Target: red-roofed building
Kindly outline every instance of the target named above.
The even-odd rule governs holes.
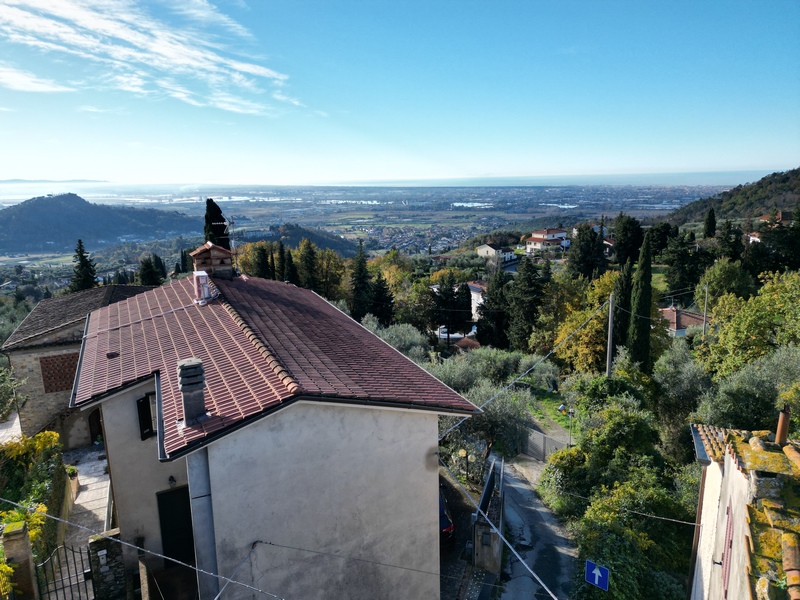
[[[566,237],[566,231],[562,229],[549,228],[538,230],[532,232],[530,237],[526,239],[526,253],[529,254],[546,251],[563,251],[569,247],[570,241]]]
[[[284,597],[309,598],[348,597],[439,597],[439,563],[437,429],[439,414],[473,415],[477,408],[313,292],[280,282],[241,277],[224,279],[230,261],[209,245],[193,259],[222,258],[220,264],[208,265],[209,278],[202,273],[91,313],[87,325],[72,402],[77,408],[101,406],[118,525],[122,539],[216,573],[231,574],[247,554],[250,568],[238,570],[236,579]],[[220,587],[216,578],[199,577],[200,598],[214,598]],[[204,387],[198,383],[197,368],[182,362],[191,357],[202,362]],[[177,374],[179,363],[184,366],[182,385]]]
[[[101,432],[99,411],[90,413],[70,410],[69,406],[81,344],[87,316],[92,310],[115,303],[153,288],[148,286],[108,285],[41,300],[2,345],[2,351],[8,358],[16,379],[20,381],[18,411],[21,430],[24,435],[32,436],[46,429],[59,433],[61,442],[67,449],[81,447],[91,444]]]
[[[709,322],[704,319],[704,315],[688,311],[672,306],[671,307],[658,309],[661,315],[668,323],[668,331],[671,337],[685,337],[689,327],[702,327]]]

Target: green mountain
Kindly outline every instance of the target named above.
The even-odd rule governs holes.
[[[278,226],[270,226],[268,234],[248,237],[241,241],[252,242],[260,239],[277,242],[279,240],[283,241],[284,245],[291,248],[297,248],[304,237],[308,239],[321,249],[332,249],[343,257],[348,258],[354,256],[357,251],[357,244],[338,235],[319,229],[312,229],[289,223]]]
[[[800,168],[783,172],[777,172],[767,176],[756,182],[738,186],[714,197],[700,199],[684,206],[670,214],[668,218],[669,222],[680,225],[689,222],[702,222],[709,209],[713,207],[717,222],[727,219],[736,219],[755,218],[769,213],[774,210],[795,211],[800,203]]]
[[[54,251],[73,250],[79,237],[87,247],[101,247],[125,241],[134,241],[158,239],[183,235],[196,235],[202,233],[202,221],[179,213],[164,210],[121,207],[93,204],[72,193],[59,195],[33,198],[16,205],[0,210],[0,251],[21,252],[50,250]]]

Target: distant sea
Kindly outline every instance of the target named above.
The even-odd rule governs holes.
[[[531,186],[558,186],[625,185],[646,186],[650,185],[667,186],[698,186],[707,185],[732,187],[754,182],[776,171],[762,170],[748,171],[702,172],[672,173],[575,175],[571,176],[537,176],[468,178],[350,182],[332,185],[391,187],[508,187]]]

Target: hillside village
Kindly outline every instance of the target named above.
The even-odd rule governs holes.
[[[327,237],[289,239],[303,228],[292,226],[236,245],[219,204],[208,199],[202,239],[178,238],[126,261],[102,264],[86,240],[76,240],[70,275],[54,276],[23,265],[9,273],[7,295],[0,298],[5,366],[0,372],[0,503],[4,553],[0,557],[0,596],[49,597],[48,586],[64,579],[64,597],[240,598],[262,593],[289,598],[514,598],[525,592],[552,598],[776,599],[800,597],[800,517],[796,495],[800,485],[800,224],[797,218],[798,168],[687,206],[663,218],[642,220],[622,212],[574,223],[558,218],[544,227],[496,230],[462,240],[441,235],[441,252],[420,244],[402,227],[383,232],[390,247],[377,253],[363,236],[349,255],[324,244]],[[43,512],[74,523],[88,493],[79,482],[97,475],[100,487],[90,532],[59,526]],[[92,579],[68,579],[66,558],[55,571],[48,557],[62,547],[77,548]]]

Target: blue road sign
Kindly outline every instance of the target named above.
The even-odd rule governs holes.
[[[609,583],[609,571],[607,568],[597,565],[591,561],[586,560],[585,573],[585,581],[605,591],[608,591]]]

